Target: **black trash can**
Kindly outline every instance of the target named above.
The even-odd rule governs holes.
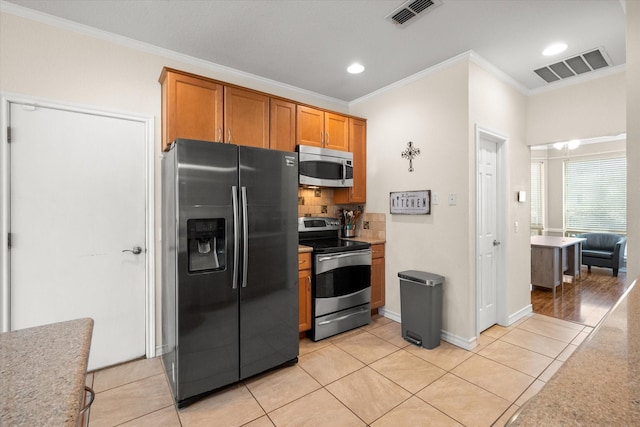
[[[401,300],[401,321],[402,335],[404,339],[416,345],[429,349],[436,348],[440,343],[442,323],[442,297],[444,277],[436,274],[415,270],[399,271]]]

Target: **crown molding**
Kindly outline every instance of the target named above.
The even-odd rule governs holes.
[[[349,103],[349,106],[352,107],[362,102],[386,92],[405,86],[422,79],[429,75],[452,66],[458,63],[470,59],[471,50],[463,53],[442,62],[418,72],[405,78],[395,82],[354,100]]]
[[[474,51],[469,51],[470,61],[474,63],[479,66],[519,92],[524,95],[529,95],[530,90],[507,74],[490,62],[482,57]]]
[[[473,51],[469,50],[433,66],[425,69],[403,79],[386,86],[354,100],[349,103],[350,107],[354,106],[380,94],[391,90],[405,86],[411,83],[424,78],[429,75],[447,68],[460,62],[467,61],[473,62],[513,88],[525,95],[528,95],[529,90],[492,64]]]
[[[0,13],[6,13],[65,30],[70,31],[111,43],[168,59],[181,62],[217,73],[223,73],[259,83],[286,90],[306,96],[343,106],[348,109],[348,102],[294,86],[246,72],[187,55],[105,31],[99,29],[20,6],[6,1],[0,0]]]

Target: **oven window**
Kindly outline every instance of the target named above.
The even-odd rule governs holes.
[[[325,272],[320,274],[315,277],[315,298],[329,298],[347,295],[364,289],[370,286],[371,269],[371,265],[355,265],[342,267]]]

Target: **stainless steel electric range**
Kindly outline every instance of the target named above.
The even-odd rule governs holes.
[[[338,219],[321,217],[303,217],[298,219],[299,243],[313,248],[312,257],[312,328],[308,335],[312,340],[317,341],[369,323],[371,319],[370,303],[371,295],[371,249],[369,243],[339,239],[340,225]]]

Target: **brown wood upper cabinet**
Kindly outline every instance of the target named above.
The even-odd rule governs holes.
[[[164,68],[159,80],[162,90],[162,151],[168,150],[170,144],[177,138],[197,139],[212,141],[220,141],[222,137],[223,125],[223,85],[217,83],[210,80],[199,78],[173,70]]]
[[[348,140],[348,117],[301,105],[297,105],[297,144],[315,146],[344,151],[348,151],[349,147]]]
[[[334,202],[338,204],[361,203],[366,203],[366,121],[349,117],[349,151],[353,153],[354,185],[350,188],[338,188],[334,189]]]
[[[269,148],[269,97],[265,95],[251,91],[232,87],[224,86],[224,142],[233,144],[263,148]]]
[[[270,103],[270,148],[276,150],[295,152],[296,143],[296,105],[295,103],[275,98],[271,98]]]

